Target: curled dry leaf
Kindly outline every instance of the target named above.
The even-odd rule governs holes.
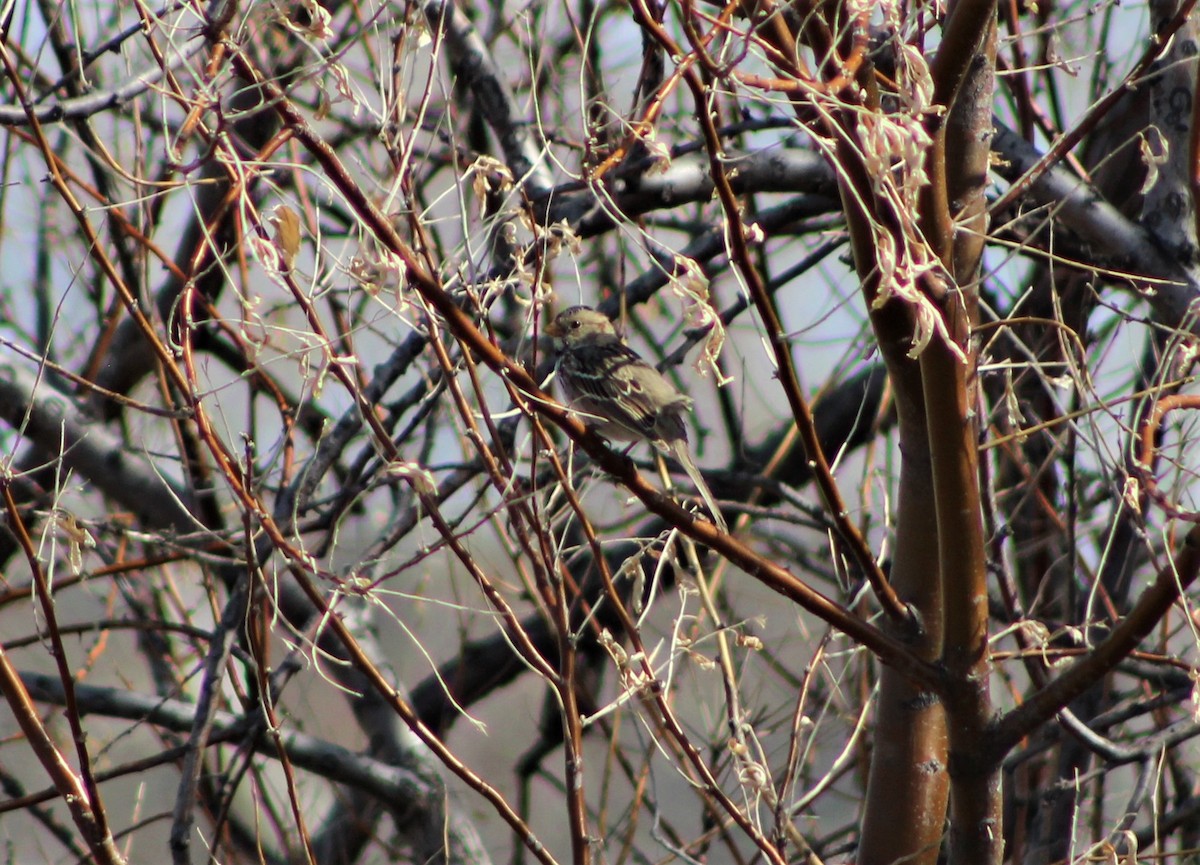
[[[723,323],[709,302],[709,282],[698,262],[686,256],[676,254],[675,267],[671,279],[671,287],[674,293],[683,300],[686,327],[693,330],[706,329],[707,333],[702,344],[702,349],[693,365],[700,375],[714,374],[719,386],[724,386],[734,381],[731,377],[724,375],[718,363],[718,359],[726,339],[726,332]]]
[[[465,178],[470,178],[473,192],[479,200],[484,200],[491,192],[506,192],[513,187],[513,176],[509,168],[497,159],[487,155],[480,155],[467,169]]]
[[[331,14],[315,0],[296,0],[288,4],[280,4],[275,7],[278,14],[277,21],[285,28],[302,37],[323,41],[330,39],[334,34],[331,24]]]
[[[425,468],[416,463],[408,461],[396,460],[388,465],[387,472],[390,476],[406,479],[420,495],[427,496],[437,495],[437,484],[431,472]]]
[[[1155,126],[1149,126],[1145,132],[1139,137],[1139,150],[1141,158],[1146,168],[1146,176],[1143,182],[1140,192],[1144,195],[1152,189],[1159,179],[1160,175],[1159,167],[1165,164],[1169,161],[1170,144]]]

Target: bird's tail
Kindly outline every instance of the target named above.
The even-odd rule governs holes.
[[[683,467],[699,493],[711,515],[716,526],[723,532],[728,533],[728,526],[718,506],[712,493],[702,475],[692,459],[686,438],[679,437],[671,443],[673,454],[676,459]]]

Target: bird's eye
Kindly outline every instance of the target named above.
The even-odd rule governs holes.
[[[573,330],[577,330],[581,326],[582,322],[578,320],[574,320],[576,321],[572,321],[570,325]]]

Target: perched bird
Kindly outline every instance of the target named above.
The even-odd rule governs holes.
[[[728,527],[707,484],[691,458],[683,415],[691,410],[692,400],[680,392],[657,370],[621,341],[612,323],[604,314],[585,306],[573,306],[559,313],[544,331],[553,338],[558,354],[556,366],[558,380],[571,406],[586,415],[600,433],[611,439],[630,441],[649,441],[661,452],[672,454],[683,467],[699,492],[718,527],[727,533]]]

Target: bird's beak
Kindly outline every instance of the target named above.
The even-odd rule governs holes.
[[[554,338],[558,338],[563,336],[563,330],[556,320],[552,320],[542,327],[542,333],[547,336]]]

